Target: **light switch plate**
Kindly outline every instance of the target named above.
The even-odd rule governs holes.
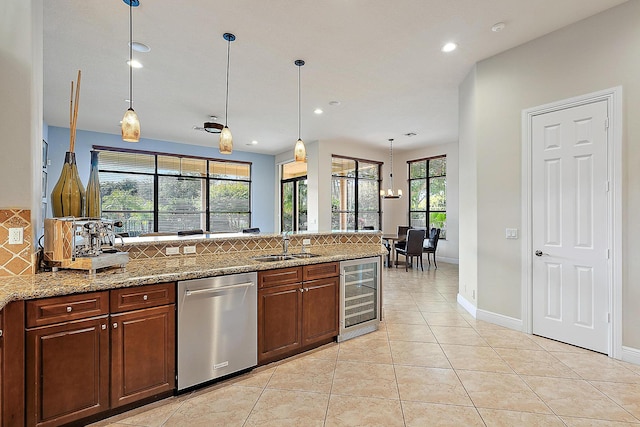
[[[167,247],[166,250],[166,255],[178,255],[180,252],[180,248],[178,247]]]
[[[506,239],[518,239],[518,229],[514,228],[507,228],[506,231]]]
[[[305,245],[310,245],[311,242],[310,239],[303,239],[302,244]]]
[[[196,246],[184,246],[183,249],[183,253],[186,254],[195,254],[196,252]]]

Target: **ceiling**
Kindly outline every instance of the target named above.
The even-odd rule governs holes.
[[[301,137],[306,141],[336,141],[388,148],[388,138],[395,138],[394,149],[405,150],[429,144],[457,142],[457,88],[474,63],[624,2],[626,0],[398,0],[393,2],[378,0],[235,0],[231,1],[193,0],[186,1],[140,0],[140,6],[133,9],[133,40],[149,45],[151,52],[133,54],[145,67],[133,70],[134,108],[140,117],[142,137],[217,148],[218,136],[194,129],[214,115],[224,122],[227,43],[221,35],[230,31],[238,37],[230,46],[229,106],[228,124],[233,134],[235,150],[271,154],[293,150],[298,128],[298,70],[293,61],[299,58],[307,62],[301,69]],[[82,69],[78,129],[120,134],[119,122],[128,107],[129,6],[121,0],[57,0],[44,2],[44,120],[51,126],[68,127],[70,83]],[[455,41],[460,47],[449,55],[439,51],[444,42]],[[501,32],[491,32],[491,27],[501,21],[507,25]],[[313,109],[320,108],[325,112],[316,116]]]

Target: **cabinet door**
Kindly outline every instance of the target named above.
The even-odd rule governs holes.
[[[27,388],[27,426],[57,426],[107,410],[109,403],[109,331],[107,327],[108,316],[70,322],[27,330],[27,364],[26,368]]]
[[[175,386],[175,304],[128,312],[111,316],[112,335],[111,340],[111,407],[117,407],[164,392],[173,390]]]
[[[303,346],[307,346],[316,342],[337,336],[339,329],[339,277],[317,280],[308,282],[304,282],[302,317],[303,331]]]
[[[302,289],[300,283],[290,285],[286,285],[262,289],[258,295],[258,364],[274,360],[280,356],[294,352],[301,347],[301,319]]]

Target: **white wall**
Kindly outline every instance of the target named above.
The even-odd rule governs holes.
[[[3,0],[0,4],[0,15],[2,19],[0,30],[0,67],[2,74],[0,81],[0,108],[2,112],[0,116],[0,137],[3,154],[0,158],[0,180],[3,184],[0,196],[0,208],[32,209],[32,224],[37,224],[39,220],[41,185],[42,98],[42,0]],[[38,227],[32,227],[35,233]]]
[[[504,229],[510,227],[522,229],[521,217],[521,113],[524,109],[617,86],[623,87],[623,302],[623,345],[640,349],[640,287],[637,282],[640,272],[640,264],[634,261],[640,256],[640,223],[634,220],[640,210],[640,157],[640,122],[637,118],[640,108],[640,1],[630,1],[621,5],[528,43],[478,63],[475,72],[475,86],[461,91],[461,105],[474,105],[475,120],[461,120],[461,137],[466,134],[465,143],[475,144],[475,153],[460,145],[461,165],[476,165],[477,174],[461,174],[461,189],[477,186],[477,250],[474,258],[472,242],[463,241],[461,248],[461,285],[467,269],[477,268],[478,308],[514,318],[521,317],[521,253],[519,240],[506,240]],[[461,230],[475,228],[474,218],[461,215]]]

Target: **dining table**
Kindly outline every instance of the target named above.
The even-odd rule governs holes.
[[[391,260],[395,259],[395,242],[406,241],[406,236],[398,236],[398,234],[382,234],[382,240],[386,241],[389,246],[389,253],[387,263],[387,267],[392,267],[392,262]]]

